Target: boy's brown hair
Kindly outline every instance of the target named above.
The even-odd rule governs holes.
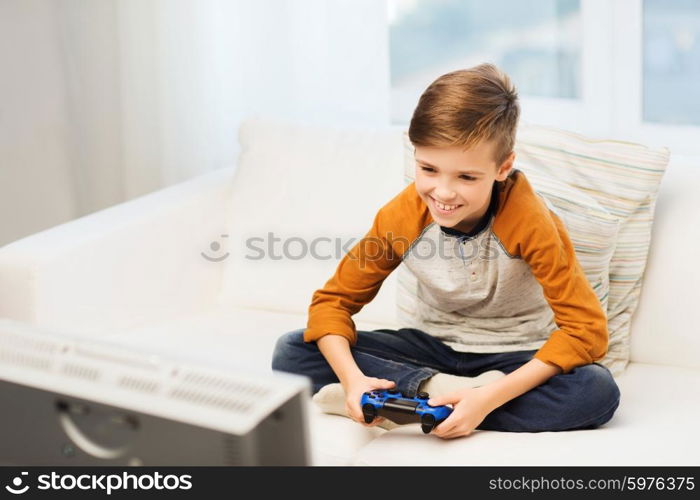
[[[454,71],[441,76],[431,83],[421,96],[412,116],[408,132],[409,138],[414,146],[435,147],[445,147],[462,146],[467,150],[482,140],[495,140],[495,159],[497,166],[501,165],[513,150],[520,111],[516,89],[507,75],[492,64],[486,63],[467,69]]]

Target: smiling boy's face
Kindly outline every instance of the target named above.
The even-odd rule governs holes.
[[[428,207],[433,218],[439,225],[452,228],[466,233],[474,228],[487,211],[490,201],[494,181],[505,181],[512,168],[515,155],[511,154],[502,165],[497,167],[493,152],[495,144],[491,141],[485,142],[481,141],[465,152],[462,147],[434,147],[416,146],[415,151],[416,167],[415,184],[418,194]]]

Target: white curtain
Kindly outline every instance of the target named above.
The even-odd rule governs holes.
[[[264,114],[311,122],[378,125],[389,124],[388,32],[385,1],[369,0],[0,0],[0,244],[214,169],[234,165],[238,151],[236,129],[243,118],[252,114]]]

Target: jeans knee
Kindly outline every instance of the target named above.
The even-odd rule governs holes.
[[[589,424],[594,428],[605,423],[611,419],[615,411],[619,405],[621,393],[618,386],[609,370],[601,365],[595,363],[579,368],[585,373],[583,384],[587,396],[584,407],[591,416]]]
[[[611,406],[619,402],[620,398],[620,390],[612,375],[606,367],[595,363],[591,365],[591,370],[593,374],[592,379],[592,390],[599,394],[604,405]]]
[[[273,351],[272,360],[272,369],[275,370],[289,372],[295,372],[292,361],[294,357],[294,351],[304,344],[303,335],[304,329],[298,329],[284,334],[278,338]]]

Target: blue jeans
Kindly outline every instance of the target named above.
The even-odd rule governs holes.
[[[532,359],[537,350],[489,354],[463,353],[454,350],[436,338],[416,329],[402,328],[398,330],[383,329],[357,332],[358,340],[351,350],[354,360],[365,375],[394,381],[398,389],[405,394],[414,395],[421,383],[438,372],[473,377],[490,370],[499,370],[508,374]],[[595,428],[609,421],[619,405],[620,391],[608,369],[596,363],[577,367],[566,374],[556,375],[541,385],[504,404],[490,413],[476,429],[518,432],[537,432]],[[314,393],[318,392],[324,385],[340,382],[315,343],[304,343],[303,328],[282,335],[276,343],[271,369],[308,376],[311,380]]]

